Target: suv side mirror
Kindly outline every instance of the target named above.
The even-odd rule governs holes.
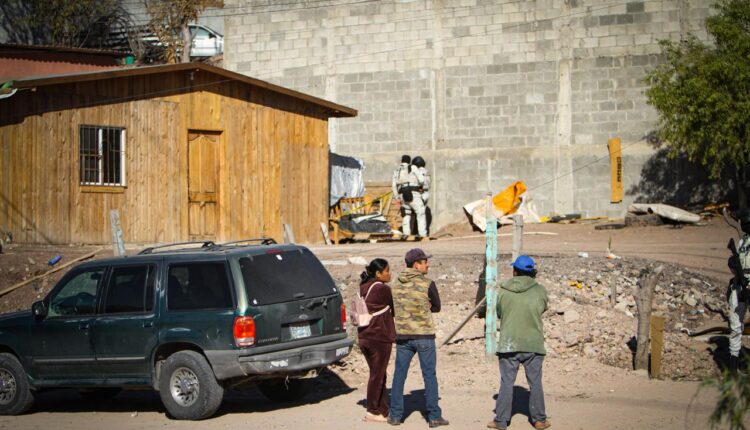
[[[42,319],[47,316],[48,312],[48,309],[44,301],[38,301],[34,303],[33,302],[32,309],[31,307],[33,316],[37,319]]]

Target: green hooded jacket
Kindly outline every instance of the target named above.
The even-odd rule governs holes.
[[[516,276],[501,284],[497,299],[497,316],[501,321],[497,346],[497,353],[530,352],[545,355],[542,315],[547,309],[548,302],[546,289],[532,278],[527,276]]]

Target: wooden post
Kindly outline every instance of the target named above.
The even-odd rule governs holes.
[[[513,226],[512,261],[515,261],[522,252],[523,231],[524,225],[524,219],[522,215],[518,214],[514,214],[512,218],[513,218]]]
[[[496,349],[496,331],[497,327],[496,312],[496,295],[497,287],[496,283],[497,273],[497,222],[494,213],[492,199],[492,195],[488,192],[486,208],[486,261],[487,263],[485,276],[486,282],[485,296],[486,301],[485,333],[486,353],[487,357],[491,357],[495,355]]]
[[[110,212],[111,230],[113,249],[114,256],[121,256],[125,255],[125,250],[122,235],[123,237],[121,226],[120,218],[119,214],[119,210],[113,208]]]
[[[623,198],[623,173],[622,164],[621,141],[619,138],[613,138],[608,140],[608,148],[610,156],[611,176],[611,203],[621,203]]]
[[[661,316],[651,315],[651,326],[650,330],[651,340],[651,356],[650,375],[652,378],[656,378],[660,377],[661,365],[661,359],[663,347],[663,335],[665,318]]]
[[[283,224],[284,242],[287,243],[296,243],[294,233],[290,224],[285,223]]]
[[[653,296],[656,284],[663,270],[663,266],[659,266],[652,271],[647,268],[642,270],[639,279],[635,296],[638,313],[637,346],[635,360],[635,370],[647,369],[649,361],[648,359],[649,347],[650,322]]]
[[[320,223],[321,230],[325,241],[326,245],[332,245],[332,243],[329,236],[328,226],[324,223]]]
[[[616,305],[617,301],[617,284],[614,282],[612,282],[610,288],[610,304],[613,309]]]

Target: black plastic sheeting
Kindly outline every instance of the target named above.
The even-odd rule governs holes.
[[[339,228],[346,231],[354,233],[391,233],[391,225],[381,217],[379,218],[374,218],[370,215],[345,215],[340,218],[339,223]],[[356,219],[371,217],[368,219],[362,220],[358,223]]]

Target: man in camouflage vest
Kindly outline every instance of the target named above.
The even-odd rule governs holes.
[[[425,276],[429,269],[429,256],[421,249],[416,248],[407,252],[405,258],[407,268],[399,275],[398,280],[391,288],[394,306],[396,333],[396,349],[395,370],[391,389],[390,412],[388,423],[392,425],[400,425],[404,411],[403,390],[411,360],[416,353],[419,358],[425,388],[425,402],[429,427],[433,428],[450,424],[443,418],[438,402],[438,384],[436,374],[436,358],[435,330],[431,314],[441,310],[440,298],[435,283]]]

